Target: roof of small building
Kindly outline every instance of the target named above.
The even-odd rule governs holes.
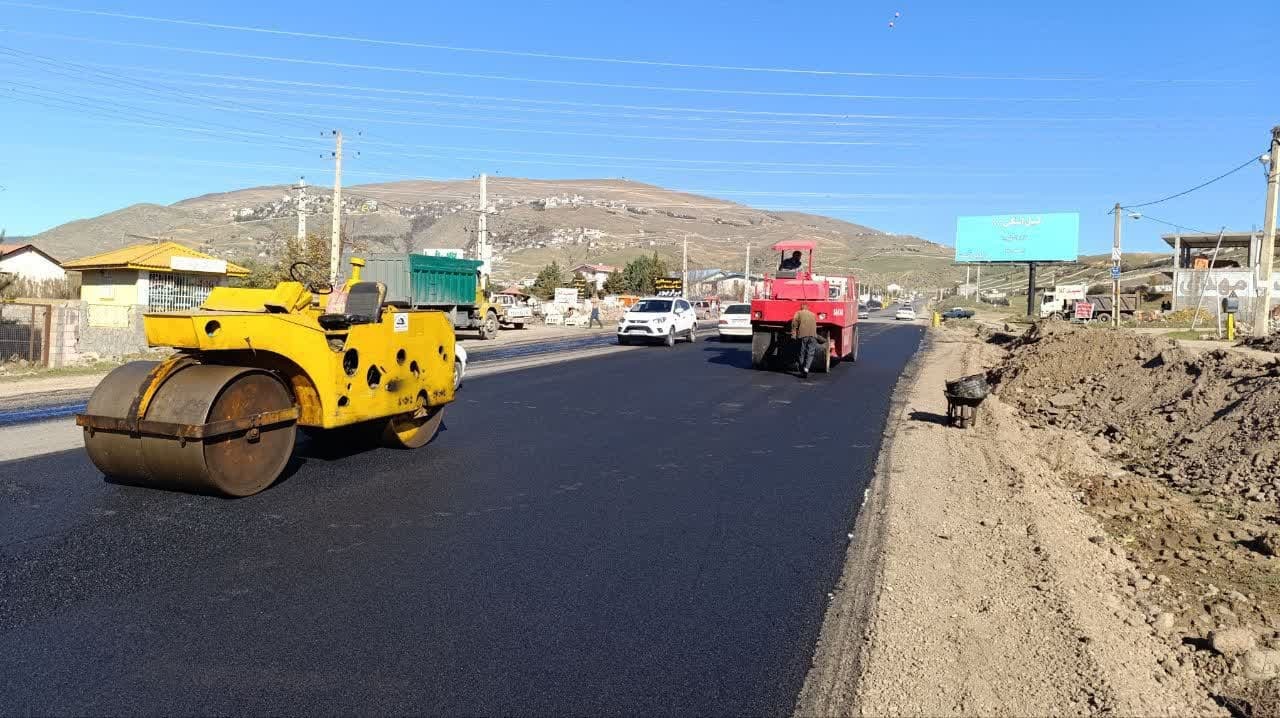
[[[576,272],[584,270],[594,272],[611,273],[617,270],[616,268],[608,265],[596,264],[581,264],[571,270],[571,271]]]
[[[1224,231],[1220,239],[1219,233],[1197,233],[1193,232],[1168,234],[1162,235],[1162,239],[1172,248],[1178,241],[1182,247],[1194,249],[1213,249],[1219,246],[1226,248],[1249,248],[1254,238],[1261,238],[1261,232],[1238,232]]]
[[[99,269],[129,269],[168,272],[174,272],[173,261],[175,257],[197,260],[207,260],[222,261],[217,258],[172,241],[156,243],[137,244],[70,261],[63,264],[63,268],[80,271]],[[243,277],[249,274],[248,269],[226,261],[226,275],[234,277]],[[198,271],[200,270],[179,269],[178,271]]]
[[[43,256],[47,259],[55,264],[59,264],[59,262],[45,252],[34,245],[29,243],[19,244],[0,244],[0,257],[16,253],[25,249],[29,249]]]
[[[810,251],[816,248],[816,242],[808,240],[785,240],[774,244],[771,248],[772,251],[788,251],[795,250]]]

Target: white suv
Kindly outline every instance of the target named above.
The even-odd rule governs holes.
[[[673,346],[678,337],[693,343],[697,320],[693,307],[686,299],[663,297],[649,297],[640,300],[630,307],[619,321],[617,331],[617,342],[624,345],[639,341],[660,341],[668,346]]]

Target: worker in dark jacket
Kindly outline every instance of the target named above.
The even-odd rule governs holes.
[[[807,378],[811,363],[816,354],[819,344],[816,323],[816,316],[809,310],[807,302],[803,302],[791,321],[790,326],[791,337],[800,342],[799,370],[801,378]]]
[[[779,266],[779,271],[796,271],[801,269],[803,262],[801,250],[793,252],[789,258],[783,258]]]

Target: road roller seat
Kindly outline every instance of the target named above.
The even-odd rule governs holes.
[[[339,314],[329,313],[320,315],[318,321],[322,328],[328,331],[338,331],[348,329],[351,325],[376,323],[380,321],[385,295],[385,285],[379,282],[355,282],[349,289],[346,300],[345,312]]]

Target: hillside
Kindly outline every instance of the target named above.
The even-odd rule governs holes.
[[[679,266],[682,241],[689,240],[690,268],[741,270],[747,244],[751,245],[754,272],[772,265],[766,248],[782,239],[810,239],[818,242],[821,272],[858,274],[865,283],[896,282],[913,286],[932,286],[955,279],[951,249],[911,236],[894,235],[850,222],[795,212],[776,212],[624,180],[541,180],[490,178],[490,231],[495,257],[495,274],[501,279],[523,279],[552,260],[571,266],[584,262],[620,265],[643,252],[656,252],[674,266]],[[166,206],[142,203],[90,219],[74,221],[39,234],[31,240],[55,256],[69,259],[140,241],[131,235],[173,239],[232,260],[267,259],[280,238],[296,233],[297,199],[294,191],[283,185],[245,189],[191,198]],[[478,202],[477,180],[447,181],[409,181],[344,187],[344,229],[355,252],[410,251],[426,248],[469,247],[473,242]],[[322,237],[329,236],[332,196],[326,188],[308,188],[308,231]]]

